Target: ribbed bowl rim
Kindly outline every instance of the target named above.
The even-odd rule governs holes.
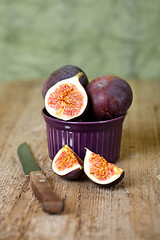
[[[115,122],[119,120],[124,118],[127,114],[127,113],[124,114],[118,117],[111,119],[102,121],[86,122],[82,122],[70,121],[66,121],[54,118],[47,115],[46,115],[44,111],[46,111],[45,107],[44,107],[41,112],[44,117],[49,120],[53,122],[55,122],[61,124],[77,125],[92,125],[105,124],[111,122]]]

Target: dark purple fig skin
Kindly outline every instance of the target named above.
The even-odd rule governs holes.
[[[131,88],[129,84],[124,80],[116,76],[110,75],[107,75],[100,77],[93,80],[87,85],[86,89],[89,99],[90,111],[92,111],[96,119],[101,121],[114,118],[122,115],[126,113],[130,106],[132,102],[133,98],[133,93]]]
[[[58,82],[64,79],[66,79],[72,77],[78,73],[81,72],[84,74],[80,77],[80,82],[84,88],[86,87],[89,82],[87,77],[83,70],[76,66],[72,65],[66,65],[56,70],[52,73],[51,74],[48,79],[45,80],[42,90],[42,95],[44,99],[48,90],[54,85]]]
[[[76,169],[67,174],[62,176],[64,179],[70,180],[74,180],[78,179],[84,174],[83,169]]]

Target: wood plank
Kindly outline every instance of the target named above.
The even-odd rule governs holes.
[[[123,125],[123,131],[120,158],[116,165],[125,169],[126,174],[124,180],[114,187],[108,188],[103,188],[93,183],[85,176],[81,180],[75,181],[67,181],[54,174],[51,168],[51,161],[48,156],[47,141],[46,137],[45,124],[40,112],[43,106],[43,101],[41,97],[41,93],[42,81],[26,82],[2,83],[0,86],[0,108],[1,112],[0,125],[0,162],[1,166],[0,171],[1,178],[0,185],[0,239],[68,239],[74,239],[78,240],[83,239],[121,239],[151,239],[158,240],[160,237],[160,192],[159,190],[160,172],[160,99],[159,94],[160,82],[145,81],[145,83],[140,81],[130,81],[134,94],[134,100]],[[17,146],[24,141],[27,141],[39,166],[42,170],[56,192],[65,202],[65,208],[62,214],[58,215],[49,215],[43,212],[40,204],[33,194],[28,180],[23,172],[16,153]]]
[[[131,196],[129,199],[130,203],[130,220],[132,223],[134,232],[137,232],[137,237],[141,239],[158,239],[159,229],[159,221],[157,221],[159,212],[159,203],[157,197],[159,198],[159,183],[157,180],[157,176],[159,169],[159,140],[157,134],[157,121],[155,117],[153,105],[154,99],[154,90],[152,82],[148,82],[145,85],[141,82],[133,82],[134,96],[134,102],[129,115],[128,122],[126,120],[125,130],[128,134],[123,139],[122,152],[122,157],[125,161],[123,154],[128,155],[127,160],[125,165],[128,171],[129,185],[127,190]],[[128,147],[125,153],[123,150],[127,145]],[[157,83],[157,88],[159,85]]]

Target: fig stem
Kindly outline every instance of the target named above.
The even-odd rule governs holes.
[[[78,72],[76,75],[80,78],[79,79],[83,76],[83,73],[82,72]]]

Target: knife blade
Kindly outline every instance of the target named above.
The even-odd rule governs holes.
[[[27,177],[28,175],[31,183],[31,187],[34,193],[37,198],[42,204],[43,210],[46,212],[56,214],[61,213],[64,207],[63,202],[57,195],[53,190],[53,189],[43,173],[38,166],[33,156],[27,143],[25,142],[18,146],[17,153],[22,166],[23,170]]]

